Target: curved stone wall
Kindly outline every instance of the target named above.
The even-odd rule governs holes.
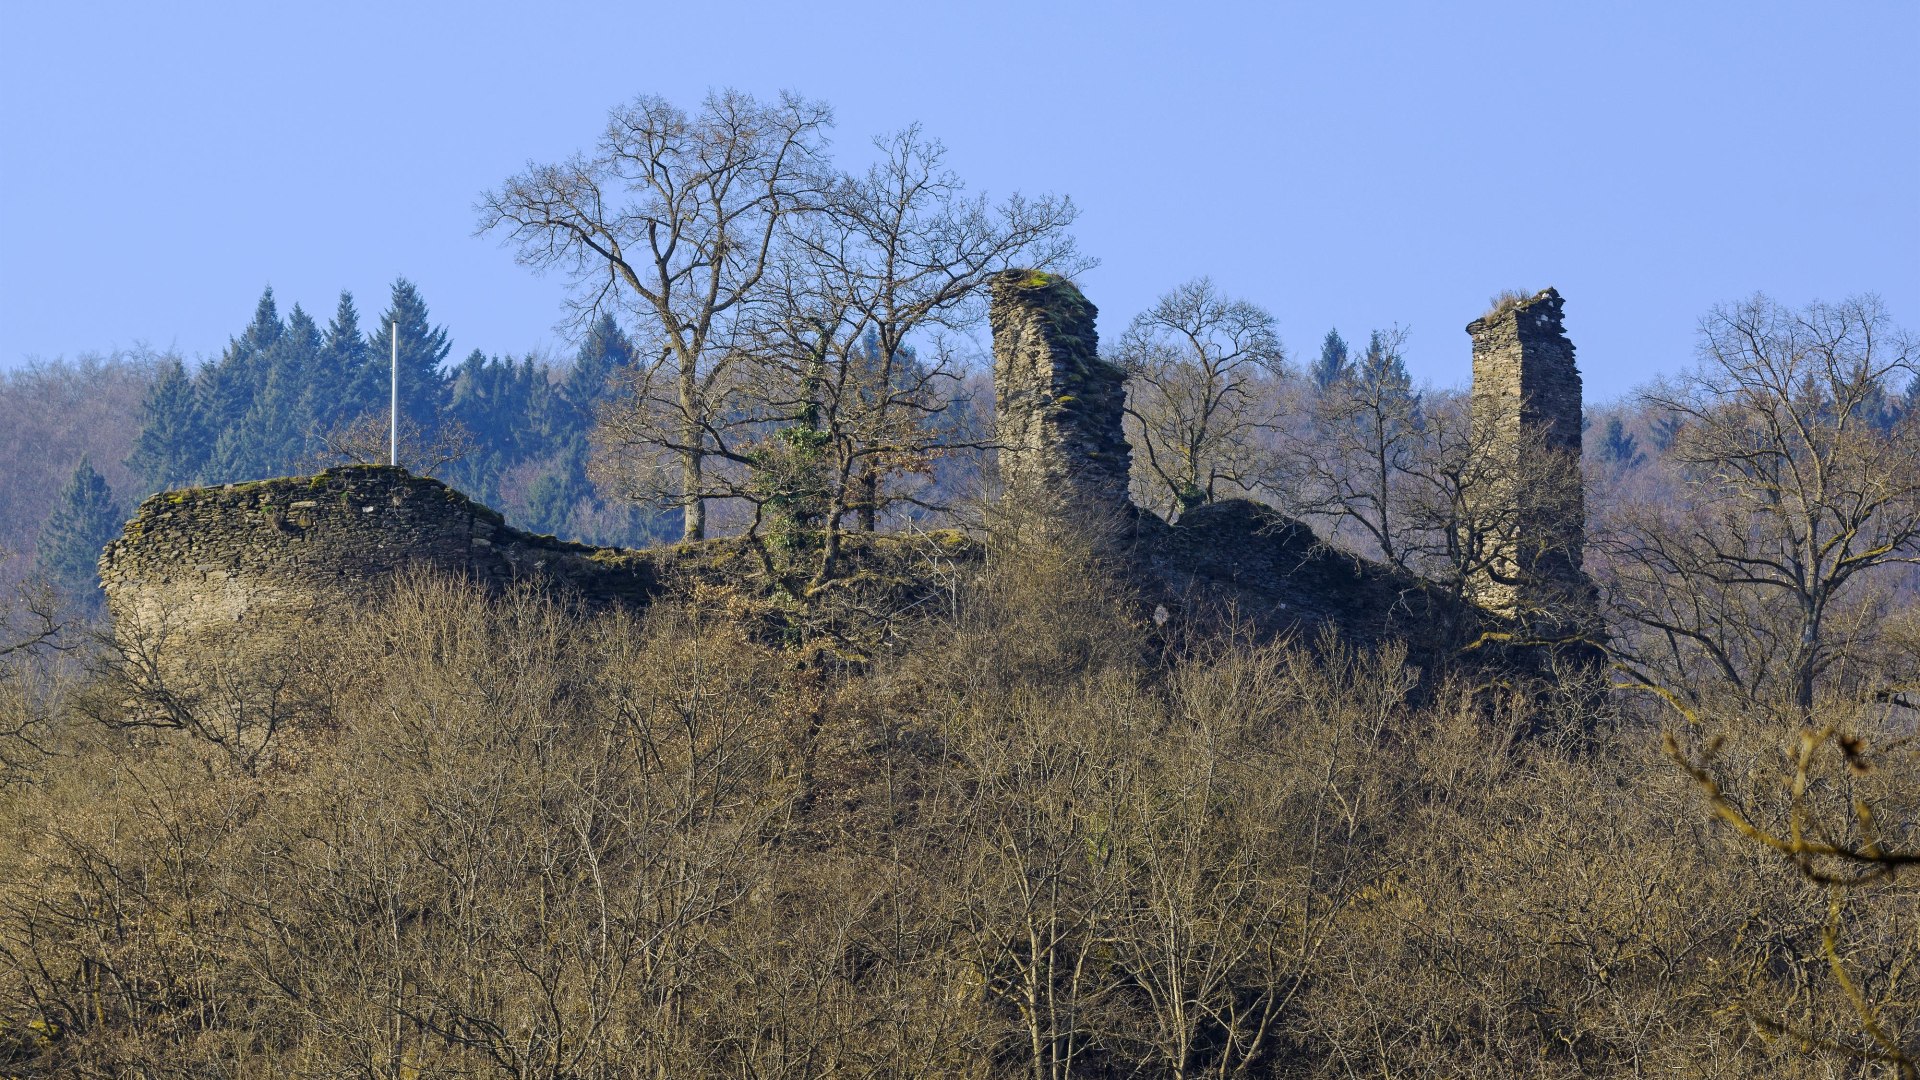
[[[499,586],[527,576],[571,589],[592,602],[643,603],[657,587],[656,556],[651,553],[594,548],[508,528],[501,515],[439,482],[387,466],[354,466],[301,477],[160,493],[145,500],[123,534],[104,551],[99,568],[109,607],[121,629],[171,635],[209,631],[260,615],[309,613],[344,598],[366,594],[379,582],[409,567],[454,573]]]

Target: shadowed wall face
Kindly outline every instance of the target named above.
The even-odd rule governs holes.
[[[1482,497],[1480,518],[1503,522],[1506,535],[1487,570],[1469,585],[1473,601],[1499,614],[1523,617],[1549,615],[1555,621],[1583,621],[1592,605],[1592,587],[1582,569],[1585,528],[1584,497],[1579,484],[1582,435],[1582,379],[1574,360],[1574,346],[1564,333],[1563,298],[1551,287],[1523,300],[1505,303],[1467,326],[1473,349],[1472,405],[1475,425],[1485,433],[1484,452],[1507,457],[1514,468],[1495,472],[1496,479]]]
[[[648,554],[590,547],[512,530],[497,513],[435,480],[385,466],[353,466],[302,477],[160,493],[146,500],[123,534],[104,551],[99,567],[107,602],[123,635],[216,641],[239,625],[320,615],[343,602],[368,597],[397,572],[410,568],[460,575],[494,587],[529,577],[561,586],[592,602],[641,603],[653,588],[654,566]]]
[[[1128,492],[1131,453],[1124,433],[1125,373],[1097,356],[1096,309],[1071,282],[1052,274],[1015,270],[996,275],[991,283],[990,323],[993,337],[996,421],[1000,474],[1007,496],[1029,505],[1123,512],[1130,508]]]

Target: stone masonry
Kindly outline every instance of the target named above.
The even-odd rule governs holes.
[[[1562,296],[1551,287],[1528,298],[1505,301],[1466,328],[1472,339],[1472,408],[1475,427],[1484,434],[1483,453],[1495,454],[1495,467],[1473,515],[1491,537],[1484,571],[1470,583],[1470,598],[1489,611],[1563,631],[1589,625],[1594,607],[1593,587],[1582,570],[1586,518],[1579,469],[1582,435],[1582,382],[1564,326]]]
[[[1546,454],[1576,480],[1569,491],[1538,482],[1497,485],[1484,497],[1512,523],[1493,567],[1470,591],[1469,602],[1406,573],[1340,552],[1299,522],[1247,500],[1225,500],[1189,511],[1174,525],[1133,507],[1127,495],[1131,454],[1123,430],[1124,372],[1098,357],[1094,307],[1064,278],[1029,271],[1007,271],[991,281],[999,458],[1006,499],[1040,517],[1100,534],[1112,566],[1132,582],[1146,614],[1167,633],[1216,622],[1313,641],[1328,633],[1355,645],[1402,641],[1416,666],[1445,665],[1464,644],[1548,610],[1559,627],[1591,625],[1563,613],[1592,610],[1593,592],[1581,571],[1582,509],[1577,481],[1582,389],[1554,290],[1506,306],[1472,324],[1475,417],[1500,436],[1490,441],[1495,455]],[[662,592],[701,579],[719,548],[602,549],[512,530],[499,514],[434,480],[389,467],[358,466],[293,478],[162,493],[149,498],[101,560],[102,583],[122,637],[186,645],[171,651],[186,658],[365,598],[409,568],[455,574],[493,588],[524,580],[558,587],[596,605],[642,607]],[[978,547],[958,539],[944,557],[961,563],[979,556]],[[1515,469],[1515,477],[1537,477],[1541,470]]]
[[[384,465],[336,468],[309,478],[292,478],[161,493],[146,499],[122,536],[107,546],[100,563],[103,588],[119,627],[152,638],[188,637],[214,641],[236,625],[297,618],[324,611],[341,600],[366,599],[381,582],[408,568],[458,574],[495,586],[531,576],[600,601],[643,601],[654,588],[656,561],[646,553],[594,548],[512,530],[498,513],[429,478]]]
[[[1098,356],[1095,308],[1072,283],[1056,275],[1012,269],[994,276],[990,284],[990,321],[993,338],[996,430],[1001,480],[1007,495],[1028,505],[1063,510],[1078,518],[1104,511],[1131,514],[1128,492],[1131,453],[1122,428],[1125,398],[1125,372]]]

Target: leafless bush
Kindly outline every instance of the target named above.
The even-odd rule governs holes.
[[[106,682],[61,721],[38,784],[1,789],[0,1052],[21,1075],[888,1076],[1820,1075],[1793,1040],[1853,1038],[1859,1015],[1837,984],[1805,977],[1829,919],[1823,891],[1767,870],[1768,857],[1697,813],[1696,783],[1664,761],[1646,726],[1599,727],[1581,742],[1522,737],[1565,701],[1471,685],[1418,692],[1400,652],[1197,634],[1160,656],[1092,539],[1013,530],[903,648],[846,670],[775,643],[714,608],[662,606],[642,617],[586,613],[531,590],[490,597],[457,580],[412,579],[346,620],[290,620],[277,640],[154,666],[211,683],[178,723],[148,724],[138,681]],[[1909,1022],[1898,994],[1912,897],[1872,884],[1849,894],[1840,940],[1849,973],[1890,1030]],[[1838,821],[1855,794],[1871,801],[1887,848],[1908,843],[1912,794],[1881,773],[1811,784],[1808,820]],[[1778,750],[1728,720],[1714,774],[1769,829]]]

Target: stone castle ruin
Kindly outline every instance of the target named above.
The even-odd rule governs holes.
[[[1002,487],[1010,497],[1056,510],[1129,507],[1131,451],[1124,434],[1125,373],[1097,355],[1096,309],[1068,280],[1045,273],[1012,271],[995,276],[990,285],[996,407],[995,434]]]
[[[1574,347],[1564,333],[1562,297],[1551,287],[1529,298],[1509,297],[1466,328],[1472,339],[1473,376],[1471,398],[1474,425],[1485,433],[1482,452],[1514,464],[1510,471],[1493,471],[1475,518],[1501,525],[1483,569],[1469,584],[1474,603],[1502,615],[1576,626],[1588,622],[1595,604],[1592,587],[1581,568],[1585,529],[1584,495],[1579,474],[1582,434],[1582,381],[1574,360]]]
[[[1094,307],[1066,278],[1029,271],[1007,271],[990,281],[998,454],[1004,497],[1030,515],[1103,529],[1105,551],[1159,623],[1231,618],[1264,634],[1336,632],[1356,645],[1402,640],[1421,664],[1487,635],[1509,640],[1591,627],[1592,588],[1580,570],[1585,513],[1578,494],[1582,385],[1562,323],[1562,299],[1553,289],[1503,305],[1472,324],[1475,423],[1486,425],[1488,454],[1555,455],[1574,485],[1557,493],[1538,483],[1495,484],[1483,496],[1510,523],[1463,599],[1412,576],[1332,549],[1303,524],[1250,500],[1226,500],[1192,509],[1172,524],[1134,506],[1127,495],[1131,454],[1122,425],[1125,373],[1099,356]],[[492,585],[530,580],[562,587],[593,603],[640,607],[694,572],[698,544],[639,551],[595,548],[514,530],[499,515],[440,483],[389,466],[332,469],[319,475],[162,493],[149,498],[100,561],[107,601],[123,633],[211,643],[257,620],[321,611],[411,567],[456,574]],[[1534,622],[1533,635],[1504,632]]]

